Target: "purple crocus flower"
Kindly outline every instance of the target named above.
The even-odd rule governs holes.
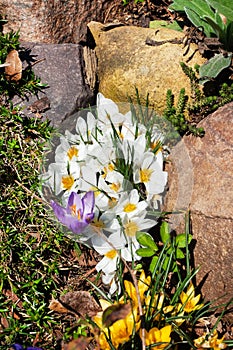
[[[41,348],[35,347],[31,347],[23,348],[23,346],[19,344],[15,344],[11,346],[12,349],[17,350],[42,350]]]
[[[94,216],[93,210],[94,208],[94,204],[95,200],[93,191],[89,191],[81,198],[79,194],[73,192],[70,194],[66,208],[64,208],[57,203],[51,200],[51,205],[56,216],[61,223],[69,228],[73,233],[78,234],[82,233],[86,226],[93,220]]]

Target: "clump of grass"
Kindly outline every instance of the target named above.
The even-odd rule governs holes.
[[[220,107],[232,101],[233,101],[233,82],[225,81],[221,83],[217,81],[210,81],[205,84],[203,90],[201,87],[198,76],[199,66],[195,67],[195,71],[192,67],[188,67],[185,63],[181,62],[181,67],[183,71],[189,79],[191,88],[192,97],[186,105],[187,111],[190,116],[191,120],[194,120],[194,122],[198,122],[211,113],[215,111]]]
[[[23,116],[15,109],[1,106],[0,133],[0,235],[1,242],[0,263],[0,280],[1,320],[5,326],[0,333],[0,342],[5,349],[15,342],[22,343],[22,339],[30,344],[37,337],[47,339],[48,348],[51,348],[51,326],[54,322],[52,316],[48,314],[48,300],[51,296],[52,291],[58,289],[59,269],[61,262],[61,252],[67,244],[66,240],[47,217],[45,206],[37,198],[37,189],[39,185],[38,177],[43,153],[43,144],[50,137],[52,130],[48,122],[44,122],[34,119],[29,119]]]

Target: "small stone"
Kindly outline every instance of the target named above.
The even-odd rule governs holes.
[[[5,66],[5,71],[7,81],[8,80],[15,81],[19,81],[22,77],[22,63],[17,50],[11,50],[7,55],[5,63],[10,65]]]

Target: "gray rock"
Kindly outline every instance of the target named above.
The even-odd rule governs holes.
[[[192,229],[196,245],[194,251],[195,265],[201,267],[197,275],[197,283],[203,283],[202,292],[207,300],[212,300],[227,294],[219,302],[227,302],[233,295],[233,189],[233,170],[232,166],[233,154],[233,142],[232,138],[233,122],[233,102],[220,108],[200,122],[198,126],[203,127],[206,132],[204,138],[197,138],[193,136],[187,136],[183,138],[183,144],[176,145],[171,156],[172,162],[167,169],[169,173],[169,190],[166,196],[165,210],[191,209]],[[182,218],[175,215],[169,219],[179,234],[183,231]]]
[[[86,107],[95,103],[94,94],[90,88],[86,81],[86,75],[82,55],[83,48],[79,45],[73,44],[40,44],[24,43],[21,45],[31,50],[30,55],[34,60],[40,61],[32,67],[33,70],[36,76],[40,77],[42,83],[46,84],[49,86],[37,95],[39,96],[30,96],[29,101],[17,99],[13,101],[23,107],[26,114],[29,114],[38,112],[42,115],[40,116],[49,118],[54,126],[59,126],[60,122],[65,118],[76,111],[80,108]],[[35,107],[34,102],[38,99],[45,98],[46,96],[50,103],[50,108],[47,107],[43,112],[43,104],[37,111],[37,106]]]

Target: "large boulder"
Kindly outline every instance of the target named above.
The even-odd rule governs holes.
[[[170,165],[166,168],[169,172],[169,189],[166,196],[165,210],[176,210],[191,209],[192,230],[196,243],[194,251],[194,261],[196,266],[200,266],[200,270],[197,275],[197,282],[203,284],[202,291],[207,300],[212,300],[227,294],[219,302],[227,302],[233,295],[233,200],[233,170],[232,166],[233,154],[233,142],[232,138],[233,122],[233,102],[221,108],[201,121],[198,126],[203,127],[206,131],[204,138],[197,138],[193,136],[185,136],[182,141],[172,151]],[[183,216],[174,215],[169,219],[179,234],[182,230]]]
[[[93,20],[103,21],[106,20],[106,15],[111,12],[112,3],[108,0],[88,0],[76,1],[72,0],[60,1],[48,0],[44,1],[40,0],[1,0],[0,5],[0,14],[7,17],[8,23],[4,27],[4,32],[15,31],[20,30],[20,36],[23,41],[33,42],[54,43],[78,43],[82,41],[86,41],[87,29],[87,23]]]
[[[135,97],[134,101],[136,102],[135,86],[138,88],[141,99],[141,103],[145,104],[147,93],[149,93],[150,106],[154,108],[158,112],[162,112],[166,105],[166,94],[168,89],[172,89],[173,93],[177,98],[181,88],[185,88],[188,95],[190,95],[190,81],[181,69],[180,62],[185,62],[190,66],[194,67],[195,64],[203,64],[204,60],[199,53],[196,45],[191,44],[187,55],[184,54],[186,50],[182,42],[184,33],[164,28],[157,30],[132,26],[106,26],[97,22],[90,22],[88,26],[94,38],[96,45],[95,51],[97,56],[98,64],[99,91],[109,98],[117,102],[128,102],[128,96]],[[156,45],[154,46],[146,44],[147,39]]]
[[[95,104],[95,97],[93,92],[88,83],[83,60],[83,46],[74,44],[41,44],[23,43],[28,55],[27,60],[31,61],[32,68],[36,76],[40,77],[42,83],[48,86],[36,95],[30,96],[29,100],[18,98],[14,99],[14,103],[20,105],[24,110],[25,114],[35,115],[36,114],[40,117],[48,117],[54,126],[59,126],[62,120],[82,108]]]

